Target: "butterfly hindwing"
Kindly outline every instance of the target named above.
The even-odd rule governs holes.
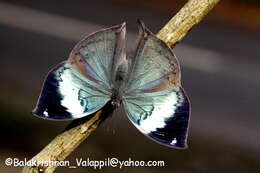
[[[36,115],[43,118],[59,120],[72,119],[80,118],[95,112],[100,109],[111,99],[112,89],[114,84],[111,81],[111,77],[114,72],[114,66],[120,62],[120,56],[124,51],[121,45],[124,45],[125,29],[125,24],[124,24],[101,30],[86,37],[75,46],[70,55],[68,60],[60,64],[49,72],[45,80],[39,100],[36,107],[33,112]],[[119,46],[118,42],[123,42]]]
[[[81,118],[94,112],[98,110],[104,106],[110,99],[108,91],[97,88],[95,83],[91,81],[84,78],[71,67],[71,65],[64,61],[51,71],[49,73],[44,83],[42,91],[36,107],[33,112],[36,115],[43,118],[50,119],[60,120]]]
[[[141,29],[139,41],[135,56],[132,63],[131,72],[128,83],[127,94],[123,99],[123,103],[126,113],[133,124],[144,134],[157,142],[171,147],[180,148],[187,148],[186,140],[188,128],[190,108],[189,101],[180,83],[180,69],[179,64],[171,49],[163,42],[155,36],[141,23]]]
[[[189,101],[181,87],[177,87],[175,88],[171,88],[163,91],[150,93],[141,93],[126,97],[123,101],[124,106],[127,114],[132,123],[144,134],[157,142],[171,147],[180,148],[187,148],[186,139],[188,127],[189,115]]]

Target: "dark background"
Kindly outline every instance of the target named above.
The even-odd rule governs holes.
[[[145,172],[208,173],[230,172],[243,173],[257,173],[260,169],[260,125],[259,101],[260,73],[260,14],[259,1],[230,1],[221,2],[199,25],[194,28],[174,50],[181,63],[182,69],[182,82],[192,102],[192,112],[188,142],[189,150],[177,150],[165,147],[151,141],[140,133],[127,119],[126,115],[120,110],[99,127],[68,159],[73,163],[76,157],[81,157],[99,160],[103,160],[109,157],[116,157],[121,160],[131,158],[137,160],[165,160],[167,167],[160,168],[124,167],[123,172]],[[31,1],[19,0],[21,1],[0,1],[0,56],[1,60],[0,87],[0,173],[19,172],[22,168],[6,167],[3,162],[7,157],[30,158],[36,154],[67,126],[70,122],[59,122],[40,119],[30,113],[36,103],[44,77],[50,69],[60,62],[66,59],[73,46],[85,35],[102,28],[111,26],[126,21],[128,33],[128,46],[131,47],[137,31],[136,19],[140,17],[155,34],[177,11],[186,1],[155,0],[149,1],[135,0],[131,1],[107,0],[75,0],[53,1],[49,0]],[[82,168],[72,169],[58,168],[56,172],[95,172],[93,168]],[[121,171],[119,168],[103,168],[102,172]]]

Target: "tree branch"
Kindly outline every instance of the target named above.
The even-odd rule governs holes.
[[[105,118],[102,110],[100,110],[88,119],[84,119],[85,123],[77,123],[78,125],[71,128],[65,129],[65,131],[56,137],[39,153],[31,159],[37,161],[41,162],[46,161],[59,161],[63,160],[73,151],[94,131]],[[43,166],[38,166],[24,167],[22,173],[37,173],[44,172],[49,173],[53,172],[56,168],[55,164],[47,167]]]
[[[194,25],[199,23],[208,13],[220,0],[189,0],[175,16],[158,32],[157,37],[166,42],[169,46],[173,47],[176,44],[181,41],[184,36],[191,30]]]
[[[38,161],[59,161],[63,160],[73,151],[79,146],[81,142],[85,140],[112,112],[111,108],[106,105],[104,108],[91,116],[78,120],[63,132],[55,138],[39,153],[30,160]],[[172,47],[182,39],[194,25],[200,22],[203,18],[220,0],[189,0],[179,12],[161,29],[157,35],[160,39],[164,40],[168,45]],[[48,166],[24,167],[22,173],[32,173],[45,172],[50,173],[57,169],[55,165]]]

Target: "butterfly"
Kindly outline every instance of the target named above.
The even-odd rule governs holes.
[[[138,130],[151,139],[166,146],[181,149],[187,148],[187,137],[190,113],[190,105],[189,100],[184,90],[181,85],[181,78],[180,65],[171,48],[164,42],[158,38],[146,27],[142,21],[139,21],[139,33],[135,50],[131,56],[126,54],[125,37],[126,31],[126,27],[125,23],[98,31],[87,36],[76,45],[71,52],[67,60],[59,64],[49,72],[43,85],[41,93],[33,113],[39,117],[52,120],[71,120],[81,118],[89,115],[101,109],[110,101],[113,106],[118,107],[122,104],[127,115],[130,120]]]

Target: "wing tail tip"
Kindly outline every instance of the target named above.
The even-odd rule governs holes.
[[[31,111],[32,112],[30,113],[36,117],[43,119],[47,119],[54,120],[52,119],[46,114],[45,116],[44,112],[43,112],[37,107],[36,107]]]
[[[36,117],[44,119],[48,119],[48,118],[44,116],[44,114],[40,112],[38,108],[37,107],[35,108],[31,111],[31,114],[35,116]]]
[[[184,143],[168,144],[167,146],[168,146],[175,149],[184,150],[188,149],[188,146],[186,142]]]
[[[44,112],[38,108],[37,107],[35,108],[31,111],[32,115],[33,115],[38,118],[47,120],[62,121],[68,120],[72,120],[73,118],[69,116],[60,116],[62,117],[51,115],[49,114]]]

